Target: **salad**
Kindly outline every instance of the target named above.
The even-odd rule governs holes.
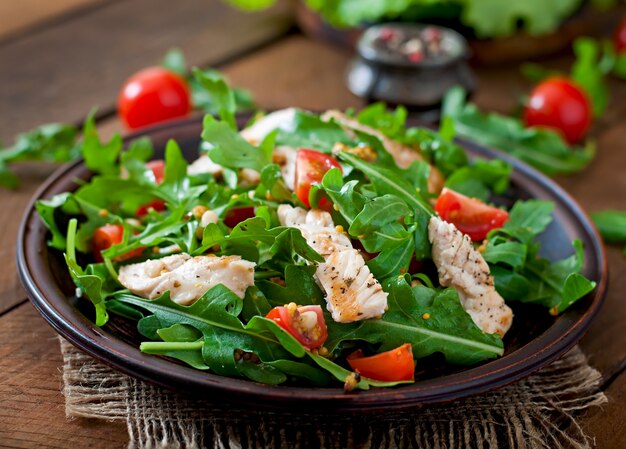
[[[112,314],[136,321],[143,352],[177,359],[199,370],[271,384],[343,385],[346,390],[391,386],[415,381],[415,365],[436,354],[452,365],[472,365],[504,354],[503,337],[515,321],[509,301],[540,304],[555,316],[592,291],[596,284],[582,276],[582,243],[574,240],[572,256],[555,263],[541,257],[537,238],[551,222],[553,203],[538,200],[516,201],[508,211],[490,202],[507,193],[511,167],[501,160],[470,160],[454,142],[451,121],[445,119],[439,131],[406,126],[405,108],[390,112],[380,103],[359,111],[314,113],[292,108],[257,116],[241,131],[237,130],[233,92],[222,80],[213,83],[213,97],[219,104],[219,117],[205,116],[199,158],[188,164],[175,140],[167,143],[164,160],[152,160],[153,149],[149,139],[137,139],[124,148],[120,138],[101,143],[91,118],[85,128],[82,156],[94,176],[74,190],[37,203],[39,215],[50,231],[49,247],[62,251],[78,295],[94,304],[96,325],[104,326]]]

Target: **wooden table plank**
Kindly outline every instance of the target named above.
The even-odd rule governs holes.
[[[17,34],[35,29],[43,24],[48,23],[53,20],[57,20],[71,12],[88,7],[92,7],[99,3],[103,3],[103,0],[21,0],[17,1],[8,1],[0,2],[0,43],[7,38],[12,38]]]
[[[350,107],[360,107],[364,104],[362,100],[350,93],[345,85],[344,77],[350,54],[340,49],[299,36],[294,36],[242,60],[222,68],[234,85],[243,87],[252,91],[258,104],[267,109],[275,109],[290,106],[295,106],[313,110],[322,110],[332,108],[344,109]]]
[[[64,399],[61,393],[62,383],[62,374],[60,370],[62,363],[58,339],[55,332],[43,319],[30,304],[25,304],[0,318],[0,447],[30,448],[34,447],[43,448],[120,448],[126,446],[128,439],[125,422],[109,422],[93,419],[65,419]]]
[[[580,421],[583,427],[589,434],[594,436],[597,449],[624,449],[626,446],[626,413],[624,409],[624,404],[626,404],[626,373],[622,373],[611,385],[606,391],[608,398],[608,403],[601,408],[593,409],[587,412],[580,417]]]
[[[123,2],[114,2],[76,20],[26,36],[18,41],[0,47],[0,118],[0,141],[10,143],[16,133],[27,130],[44,122],[79,120],[95,105],[105,108],[113,106],[122,82],[138,69],[159,63],[167,50],[175,46],[184,50],[191,64],[213,64],[283,35],[291,27],[292,21],[284,2],[269,10],[258,14],[244,14],[218,1],[177,0],[130,0]]]

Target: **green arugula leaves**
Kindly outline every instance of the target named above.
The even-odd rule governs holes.
[[[545,230],[552,220],[553,203],[537,200],[528,201],[518,201],[512,208],[509,219],[502,228],[491,231],[488,236],[489,242],[483,256],[490,265],[496,288],[502,296],[509,300],[513,300],[544,305],[555,315],[562,312],[595,288],[595,282],[588,280],[581,274],[583,254],[582,243],[577,240],[573,242],[574,254],[567,258],[553,263],[539,255],[539,244],[534,242],[535,238]]]
[[[561,137],[554,131],[538,128],[526,128],[519,119],[491,113],[483,114],[472,103],[465,103],[465,93],[462,88],[457,87],[450,90],[444,99],[441,115],[449,117],[454,121],[454,128],[457,134],[470,140],[507,153],[531,165],[549,175],[577,173],[586,167],[593,158],[595,151],[593,146],[589,144],[583,148],[575,147],[569,147]]]

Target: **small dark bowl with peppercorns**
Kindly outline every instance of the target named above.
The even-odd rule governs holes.
[[[350,64],[347,74],[348,87],[353,93],[370,101],[384,101],[391,104],[403,104],[418,108],[432,108],[438,106],[446,91],[456,85],[462,85],[469,93],[475,89],[475,81],[467,63],[469,52],[466,40],[457,32],[444,27],[429,25],[391,23],[372,26],[365,31],[357,43],[357,56]]]

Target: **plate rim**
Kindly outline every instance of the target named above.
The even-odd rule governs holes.
[[[593,248],[586,248],[598,263],[597,268],[600,278],[595,289],[585,301],[592,301],[582,314],[571,309],[558,317],[554,323],[540,335],[516,351],[498,359],[459,372],[393,388],[369,390],[346,394],[341,388],[325,388],[282,386],[270,386],[242,379],[231,378],[201,371],[160,358],[141,353],[138,348],[112,337],[92,323],[72,306],[64,295],[59,295],[60,290],[46,293],[57,296],[55,304],[47,298],[33,272],[33,264],[48,265],[41,257],[37,259],[33,252],[39,230],[44,226],[36,214],[35,203],[74,170],[78,170],[83,163],[82,159],[61,166],[37,189],[30,200],[21,220],[16,245],[18,274],[31,302],[48,323],[67,340],[96,359],[126,374],[166,388],[185,391],[201,388],[203,394],[217,395],[231,402],[249,406],[253,404],[264,409],[285,410],[297,403],[300,410],[331,409],[335,411],[354,412],[411,409],[429,404],[446,402],[496,389],[520,379],[551,363],[570,349],[581,339],[604,303],[608,281],[607,259],[602,241],[587,213],[562,187],[535,169],[503,152],[461,139],[456,139],[460,145],[474,155],[505,160],[513,166],[513,175],[530,179],[541,188],[550,191],[563,206],[578,219],[578,224],[589,236]],[[200,117],[192,117],[146,128],[123,137],[125,143],[141,136],[201,125]],[[510,356],[524,350],[531,353],[506,365]],[[555,327],[564,331],[554,339]],[[448,379],[442,386],[440,379]],[[473,377],[465,379],[470,371]]]

